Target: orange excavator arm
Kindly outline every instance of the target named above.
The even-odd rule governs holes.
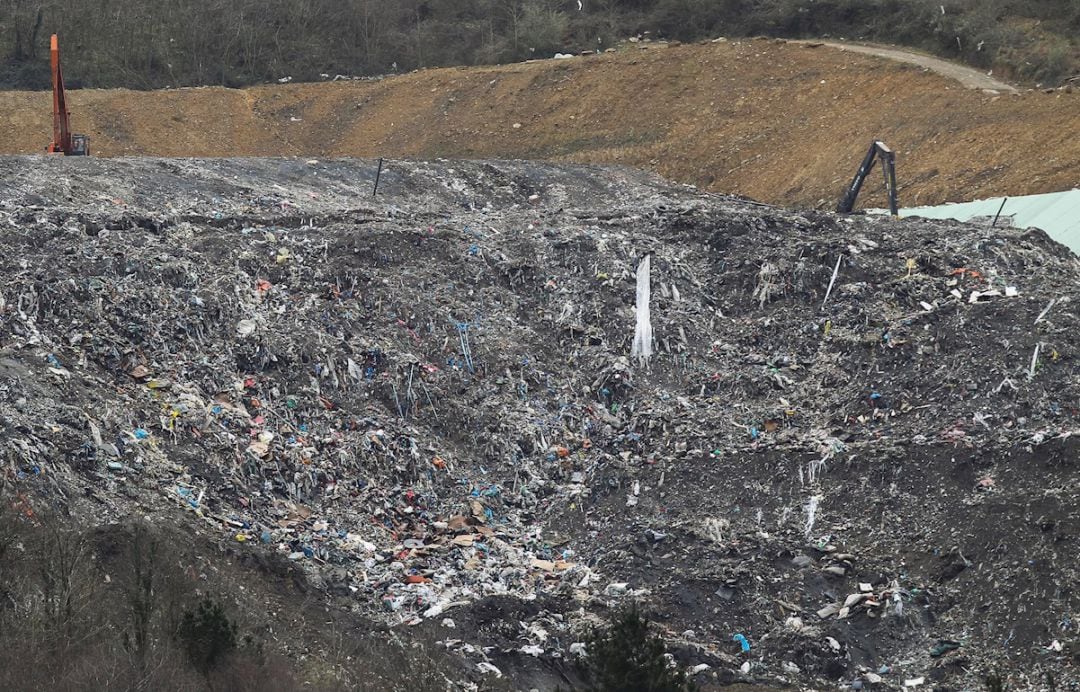
[[[67,107],[66,94],[61,66],[57,34],[52,34],[50,48],[53,94],[53,137],[48,149],[48,153],[61,153],[65,155],[89,155],[89,138],[84,135],[73,135],[70,128],[70,114]]]
[[[50,53],[53,94],[53,139],[48,149],[49,153],[64,153],[71,149],[69,118],[60,61],[57,35],[53,34],[51,38]]]

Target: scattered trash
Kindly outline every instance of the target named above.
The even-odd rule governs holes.
[[[519,162],[395,162],[374,199],[366,194],[377,163],[340,160],[159,161],[97,161],[92,186],[77,168],[0,161],[13,183],[0,190],[0,354],[0,447],[5,483],[34,496],[78,498],[102,523],[155,513],[189,523],[228,552],[273,555],[316,592],[392,629],[429,623],[477,674],[514,676],[509,658],[584,656],[587,628],[614,606],[639,600],[662,612],[666,638],[692,629],[677,666],[728,675],[753,643],[755,673],[801,677],[777,684],[819,686],[823,656],[845,664],[829,680],[897,686],[943,632],[963,633],[963,655],[978,672],[1006,639],[1020,595],[1001,587],[1031,575],[1071,584],[1068,513],[1077,495],[1066,461],[1080,428],[1074,389],[1076,315],[1063,293],[1080,278],[1075,258],[1032,233],[788,211],[672,186],[642,173]],[[1033,646],[1054,663],[1076,627],[1052,599],[1024,615],[1060,641]],[[851,628],[898,672],[868,672],[835,636]],[[974,685],[958,667],[943,666],[953,688]],[[973,611],[982,619],[977,629],[958,619]],[[481,610],[499,627],[475,626]]]
[[[950,640],[940,640],[931,650],[931,656],[936,658],[944,655],[961,647],[961,643]]]

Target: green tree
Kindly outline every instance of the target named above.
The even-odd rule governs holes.
[[[517,28],[519,39],[519,57],[549,57],[562,48],[564,38],[568,29],[568,17],[555,7],[545,3],[532,3],[525,6]]]
[[[652,632],[649,623],[634,607],[625,611],[608,627],[594,630],[588,638],[586,666],[591,685],[589,689],[595,692],[689,692],[697,688],[686,679],[685,673],[668,665],[663,640]]]
[[[194,611],[185,611],[179,627],[178,638],[192,664],[206,676],[225,659],[237,646],[238,626],[228,618],[221,604],[205,598]]]

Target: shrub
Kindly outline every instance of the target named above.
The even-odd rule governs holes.
[[[696,689],[686,678],[685,672],[669,667],[662,639],[651,632],[649,623],[635,608],[623,612],[609,627],[593,631],[587,641],[588,656],[586,660],[587,671],[593,692],[685,692]]]
[[[206,676],[216,667],[237,647],[237,626],[227,616],[222,605],[207,598],[202,601],[194,611],[186,610],[182,617],[177,636],[192,664]]]
[[[519,29],[522,53],[521,57],[548,57],[562,48],[564,38],[568,29],[568,19],[563,12],[543,6],[530,4],[525,6]]]

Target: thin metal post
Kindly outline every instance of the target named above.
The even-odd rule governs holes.
[[[996,227],[997,222],[1005,205],[1009,198],[1005,197],[1002,202],[996,215],[995,216],[991,226],[992,228]]]
[[[383,167],[383,158],[380,157],[378,164],[378,167],[374,185],[373,190],[372,196],[375,197],[377,192]]]

